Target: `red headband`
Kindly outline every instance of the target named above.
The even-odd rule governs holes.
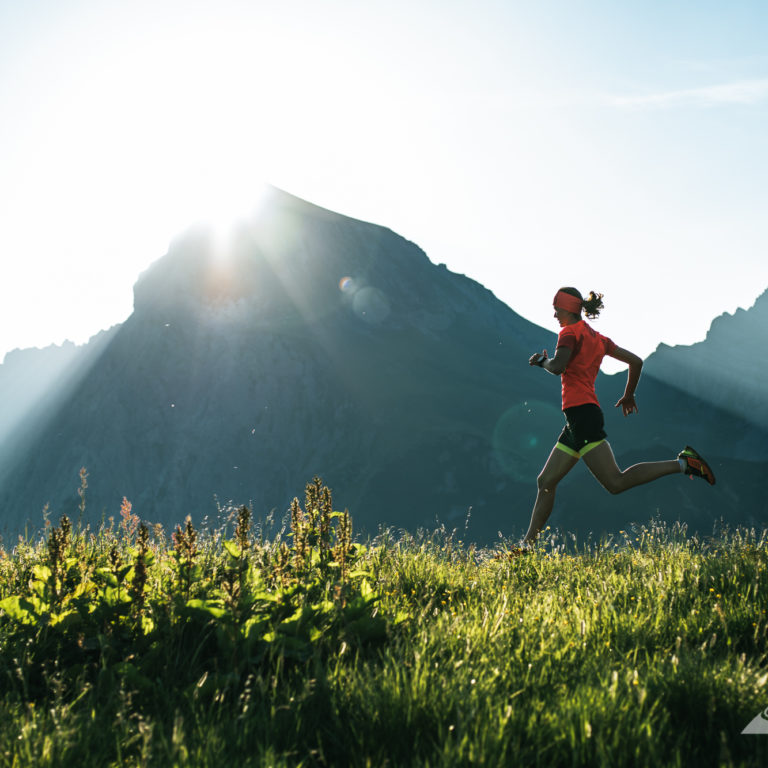
[[[562,291],[558,291],[553,301],[553,305],[557,308],[563,309],[574,314],[581,315],[583,300]]]

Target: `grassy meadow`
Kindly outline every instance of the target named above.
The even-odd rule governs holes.
[[[768,533],[739,529],[701,538],[655,521],[599,542],[580,544],[548,529],[533,554],[511,555],[508,541],[480,551],[445,531],[415,534],[385,532],[364,544],[354,541],[349,514],[334,511],[330,491],[317,478],[307,486],[303,505],[295,500],[286,529],[268,539],[246,507],[222,510],[216,527],[197,528],[189,518],[171,533],[142,522],[125,499],[118,518],[93,531],[62,518],[34,539],[6,543],[0,554],[0,766],[559,766],[727,766],[768,764],[768,736],[743,736],[740,731],[768,705]]]

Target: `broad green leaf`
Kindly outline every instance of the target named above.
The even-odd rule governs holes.
[[[264,618],[252,617],[246,621],[243,631],[243,634],[249,643],[262,638],[265,634],[265,630],[270,626],[270,622]]]
[[[125,586],[119,587],[106,586],[102,591],[102,595],[105,602],[110,606],[116,606],[130,603],[132,600],[127,588]]]
[[[233,540],[224,540],[222,543],[224,548],[233,559],[238,560],[241,556],[241,550]]]
[[[409,613],[402,611],[398,611],[395,616],[393,623],[396,626],[403,623],[407,621],[411,618]]]
[[[105,567],[100,568],[96,569],[96,574],[104,580],[109,586],[116,587],[118,586],[118,581],[114,573],[110,569]]]
[[[36,622],[39,617],[35,611],[32,603],[25,598],[18,596],[11,596],[0,601],[0,608],[7,616],[13,620],[23,624],[32,624]]]
[[[203,600],[195,598],[187,601],[186,606],[191,609],[201,611],[217,619],[227,615],[228,613],[227,609],[222,606],[220,602],[221,601]]]
[[[70,609],[57,614],[53,614],[50,619],[50,626],[57,626],[61,629],[70,628],[75,625],[82,623],[81,618],[76,610]]]
[[[92,592],[96,590],[96,586],[92,581],[88,581],[78,583],[72,593],[72,600],[76,599]]]
[[[257,591],[253,597],[255,602],[260,601],[268,603],[278,603],[281,599],[281,594],[277,592]]]
[[[47,582],[51,579],[52,575],[52,571],[48,566],[44,565],[35,565],[32,570],[33,578],[39,581],[43,582]]]
[[[48,582],[46,581],[35,579],[31,585],[32,590],[35,595],[47,602],[50,600],[50,587]]]
[[[282,621],[277,625],[276,630],[281,634],[294,636],[298,634],[302,627],[302,623],[301,618],[292,617]]]

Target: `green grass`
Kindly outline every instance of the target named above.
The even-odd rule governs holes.
[[[217,530],[196,531],[190,522],[167,541],[161,530],[143,538],[128,506],[118,529],[67,531],[67,524],[49,527],[43,539],[20,543],[0,557],[0,765],[17,766],[460,766],[464,765],[675,766],[765,765],[768,761],[768,736],[741,736],[741,729],[768,705],[768,539],[756,531],[736,530],[701,539],[655,521],[612,539],[581,547],[549,530],[533,554],[510,558],[503,543],[487,551],[465,546],[443,532],[413,536],[384,533],[365,547],[350,543],[346,518],[331,513],[330,494],[310,483],[304,510],[295,504],[291,531],[268,540],[248,529],[247,509]]]

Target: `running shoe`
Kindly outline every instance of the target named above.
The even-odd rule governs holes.
[[[713,471],[705,460],[690,446],[686,446],[678,455],[678,459],[683,459],[686,463],[686,467],[685,474],[703,478],[711,485],[715,484],[715,477]]]

